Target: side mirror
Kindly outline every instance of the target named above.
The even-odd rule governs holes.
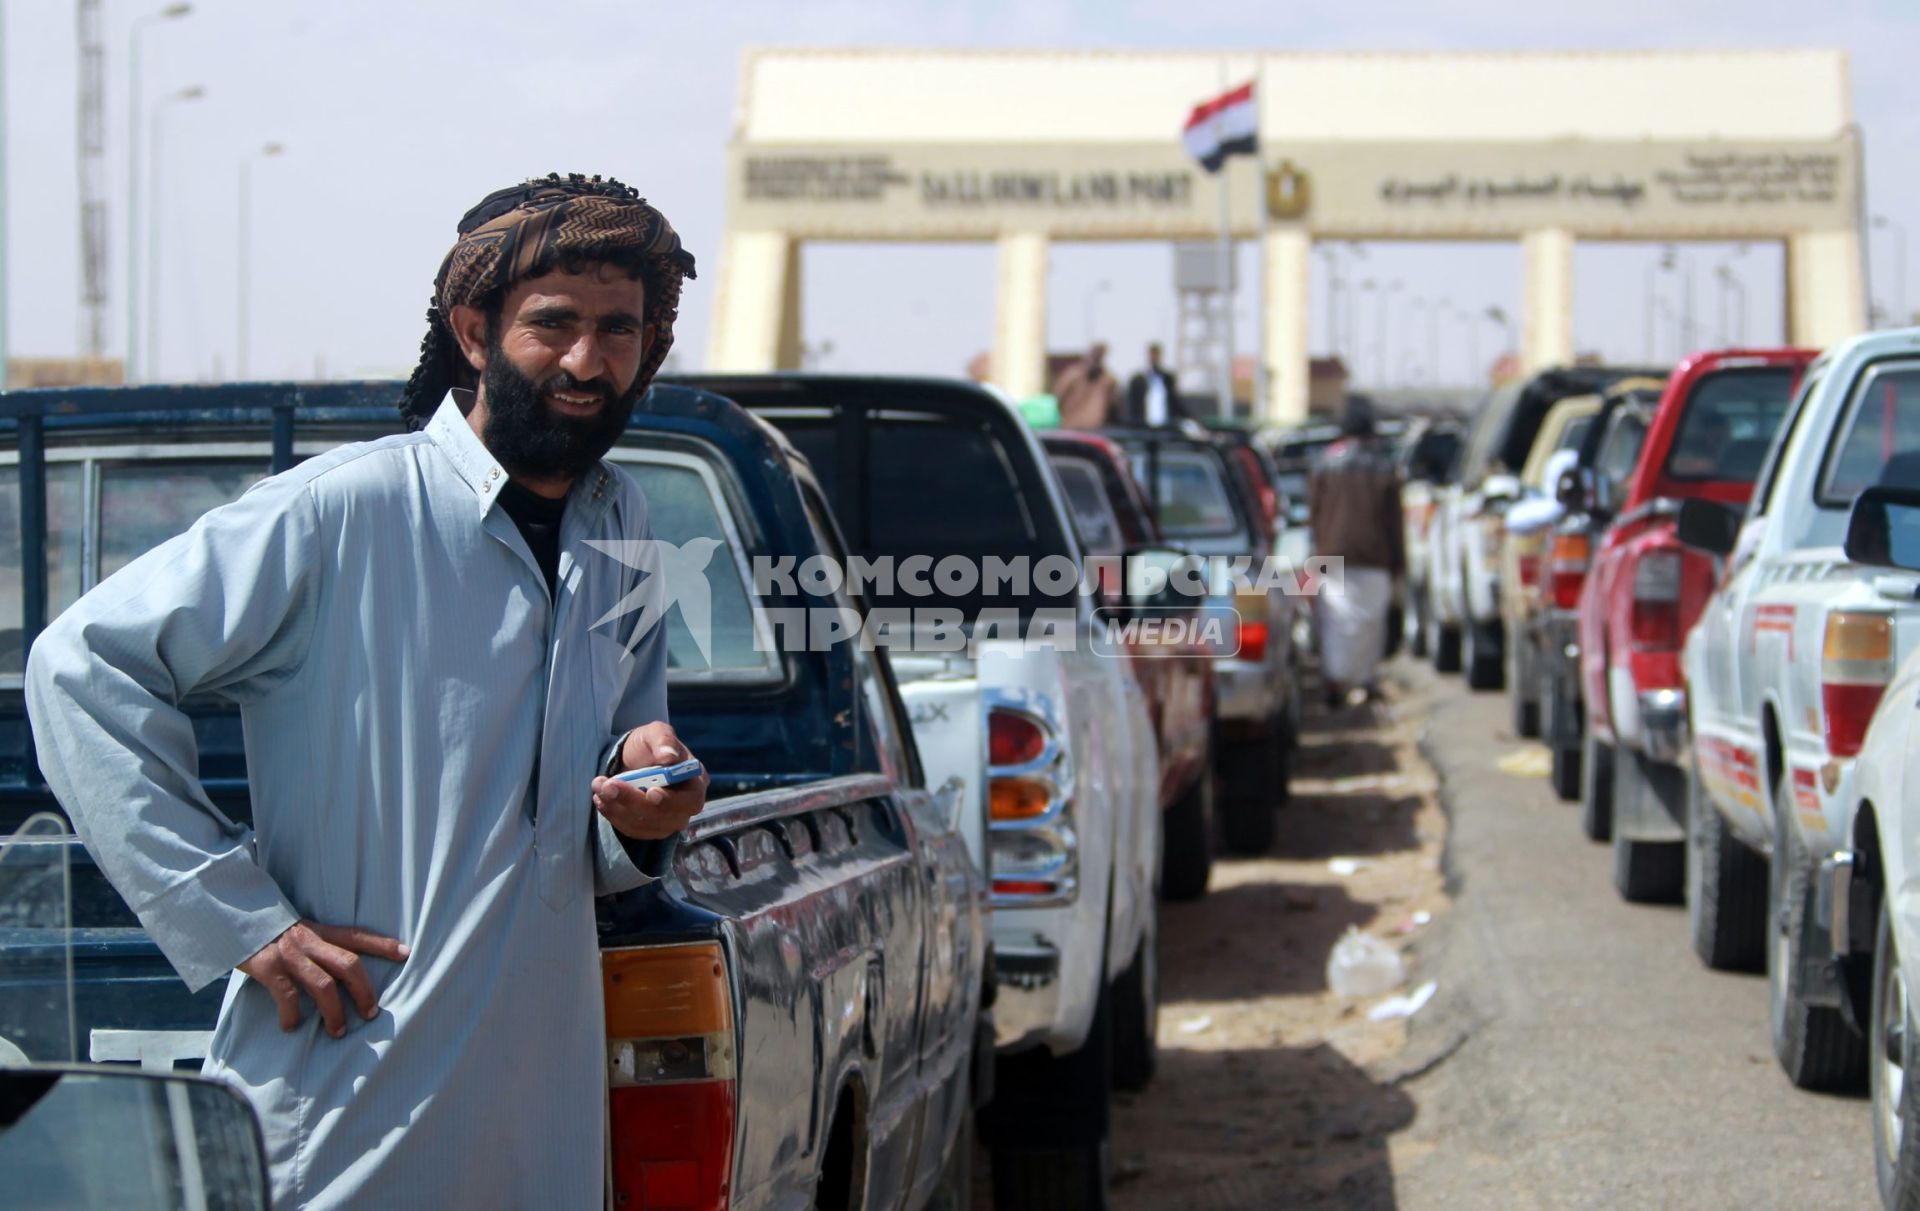
[[[1556,500],[1569,513],[1591,511],[1596,505],[1596,478],[1590,468],[1576,466],[1568,469],[1560,477],[1555,492]]]
[[[1860,564],[1920,571],[1920,490],[1875,485],[1862,491],[1853,506],[1843,548],[1848,559]]]
[[[1732,552],[1740,530],[1741,516],[1737,511],[1721,503],[1699,498],[1689,498],[1681,502],[1676,518],[1676,537],[1683,544],[1717,556],[1725,556]]]
[[[1522,485],[1517,477],[1503,473],[1488,476],[1480,488],[1480,494],[1483,500],[1490,503],[1518,499],[1522,494]]]
[[[196,1076],[84,1065],[0,1067],[0,1172],[6,1173],[7,1204],[36,1207],[125,1207],[267,1211],[269,1190],[263,1140],[251,1106],[231,1087]]]
[[[1208,593],[1205,562],[1198,556],[1177,548],[1147,546],[1129,550],[1123,557],[1123,600],[1128,611],[1165,615],[1195,612],[1203,605]]]

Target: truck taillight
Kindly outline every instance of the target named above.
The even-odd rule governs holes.
[[[1238,659],[1259,664],[1265,661],[1268,638],[1268,624],[1264,621],[1248,621],[1242,618],[1238,624]]]
[[[994,710],[989,713],[988,727],[990,764],[999,767],[1023,766],[1039,759],[1045,751],[1046,735],[1040,724],[1028,716],[1009,710]]]
[[[1677,650],[1680,644],[1682,553],[1673,549],[1660,549],[1643,552],[1634,563],[1630,620],[1630,637],[1634,647],[1643,650]]]
[[[1074,898],[1077,839],[1070,816],[1072,773],[1068,756],[1059,746],[1052,723],[1023,706],[1010,703],[991,707],[988,712],[989,762],[987,782],[988,834],[987,870],[995,903],[1008,907],[1063,903]]]
[[[1861,611],[1836,611],[1828,616],[1824,635],[1821,684],[1824,736],[1829,753],[1838,758],[1858,755],[1869,723],[1893,671],[1893,639],[1891,618],[1885,613]]]
[[[1568,533],[1554,535],[1548,562],[1549,589],[1555,608],[1568,610],[1577,608],[1589,562],[1590,551],[1588,535],[1582,533]]]
[[[611,1186],[616,1207],[652,1211],[723,1211],[729,1201],[737,1102],[735,1037],[725,957],[717,941],[682,945],[609,949],[601,952],[607,1040]]]

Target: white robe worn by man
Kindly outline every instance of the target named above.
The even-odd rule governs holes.
[[[601,461],[571,479],[560,526],[554,586],[499,497],[508,473],[449,395],[421,431],[343,447],[267,480],[106,580],[57,619],[31,648],[27,700],[46,777],[102,869],[191,987],[229,978],[205,1071],[240,1088],[260,1113],[277,1208],[398,1207],[599,1208],[606,1183],[603,1013],[593,899],[645,882],[591,789],[626,730],[666,719],[664,635],[655,627],[627,654],[637,615],[608,618],[642,575],[588,545],[650,536],[643,494],[627,474]],[[406,943],[404,961],[364,958],[379,1008],[367,1021],[348,1003],[343,1037],[332,1037],[313,1008],[289,1031],[268,988],[238,971],[299,921],[359,927]],[[237,703],[244,726],[253,829],[236,827],[215,810],[199,781],[193,732],[181,702],[196,695]],[[594,182],[549,190],[525,213],[551,218],[587,188],[605,209],[635,205]]]

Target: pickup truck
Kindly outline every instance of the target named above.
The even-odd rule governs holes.
[[[1773,1048],[1791,1080],[1806,1088],[1836,1088],[1858,1082],[1866,1050],[1842,1012],[1843,981],[1816,938],[1813,907],[1819,858],[1845,845],[1854,805],[1841,791],[1892,672],[1920,645],[1920,611],[1909,580],[1847,558],[1841,546],[1853,499],[1869,486],[1911,484],[1920,470],[1920,329],[1862,335],[1835,346],[1813,361],[1761,470],[1744,521],[1730,506],[1701,498],[1683,501],[1675,524],[1679,541],[1725,559],[1725,571],[1683,647],[1692,766],[1683,835],[1675,811],[1669,836],[1685,841],[1689,916],[1696,947],[1712,961],[1741,966],[1765,955]]]
[[[809,461],[842,529],[874,613],[894,619],[892,657],[931,784],[954,789],[986,826],[968,837],[991,883],[991,931],[999,980],[994,1098],[980,1117],[998,1207],[1104,1206],[1111,1088],[1143,1088],[1153,1073],[1157,1010],[1157,879],[1161,850],[1160,769],[1147,702],[1123,654],[1097,644],[1093,597],[1082,589],[1083,560],[1059,485],[1035,436],[1011,405],[971,383],[926,379],[780,374],[763,376],[704,376],[689,380],[739,402],[779,428]]]
[[[1553,487],[1564,512],[1546,536],[1539,577],[1539,612],[1532,625],[1541,737],[1550,749],[1550,781],[1557,795],[1565,801],[1580,801],[1586,722],[1580,683],[1578,611],[1595,545],[1626,495],[1662,386],[1653,380],[1625,379],[1608,390],[1594,424]],[[1589,833],[1597,826],[1587,817]],[[1597,840],[1609,836],[1603,828]]]
[[[1592,840],[1613,842],[1615,885],[1629,899],[1673,899],[1682,894],[1683,872],[1673,838],[1684,793],[1685,686],[1678,657],[1683,639],[1699,617],[1714,583],[1712,560],[1681,545],[1674,532],[1680,501],[1697,498],[1743,507],[1812,351],[1787,349],[1705,351],[1681,361],[1642,425],[1628,418],[1644,436],[1637,455],[1620,443],[1584,462],[1576,489],[1606,521],[1578,599],[1576,677],[1555,690],[1576,689],[1583,728],[1560,727],[1553,740],[1561,768],[1577,766],[1584,830]]]
[[[1428,651],[1437,671],[1464,671],[1469,685],[1476,689],[1500,689],[1504,676],[1504,637],[1499,610],[1499,555],[1504,512],[1521,494],[1519,477],[1548,411],[1563,398],[1600,393],[1618,379],[1636,375],[1664,376],[1664,371],[1615,367],[1577,366],[1549,369],[1493,392],[1473,421],[1457,479],[1440,493],[1433,525],[1427,589]]]
[[[1227,848],[1237,853],[1262,854],[1272,847],[1278,809],[1285,804],[1299,721],[1299,678],[1293,649],[1295,598],[1272,585],[1276,569],[1298,567],[1279,554],[1284,539],[1264,522],[1259,499],[1249,489],[1250,479],[1235,473],[1230,461],[1234,448],[1218,437],[1197,438],[1165,429],[1110,429],[1105,432],[1127,450],[1136,476],[1148,488],[1163,534],[1172,542],[1212,561],[1209,611],[1233,620],[1238,636],[1215,657],[1217,754],[1224,795],[1221,830]],[[1247,582],[1237,582],[1219,573],[1238,559],[1245,561]]]
[[[1823,932],[1827,944],[1816,948],[1837,963],[1849,1021],[1864,1033],[1876,1178],[1885,1208],[1905,1208],[1920,1200],[1920,1080],[1908,1079],[1920,1070],[1920,1014],[1912,994],[1920,985],[1920,915],[1912,892],[1920,872],[1915,862],[1920,817],[1920,651],[1900,663],[1868,725],[1860,750],[1839,794],[1852,813],[1839,848],[1823,860],[1815,905],[1815,929]],[[1854,503],[1844,547],[1847,558],[1920,595],[1920,487],[1904,486],[1866,488]]]
[[[609,1064],[609,1189],[618,1205],[650,1205],[642,1192],[670,1186],[685,1206],[966,1206],[973,1099],[987,1096],[991,1072],[973,1067],[991,1033],[985,887],[962,834],[974,805],[928,790],[885,656],[852,646],[790,653],[769,644],[767,618],[791,602],[754,591],[750,560],[833,553],[835,536],[807,469],[774,432],[716,396],[659,386],[610,458],[642,482],[660,541],[715,540],[706,576],[713,609],[706,656],[679,612],[669,615],[669,681],[674,725],[713,773],[708,806],[676,841],[654,846],[646,864],[660,880],[598,904]],[[39,773],[19,694],[25,648],[48,618],[96,581],[265,475],[342,443],[394,431],[399,383],[24,391],[0,397],[0,420],[12,440],[0,466],[0,613],[13,641],[0,655],[0,831],[54,803]],[[64,852],[72,868],[74,1023],[89,1057],[162,1067],[203,1054],[221,989],[191,996],[73,836],[41,842]],[[35,1033],[33,1003],[59,975],[65,948],[27,932],[0,934],[0,1032],[31,1057],[60,1050],[68,1040]],[[192,702],[202,779],[217,806],[240,828],[251,818],[240,721],[229,702]]]
[[[1204,896],[1212,867],[1215,781],[1212,738],[1215,697],[1212,655],[1205,644],[1188,638],[1181,642],[1128,642],[1129,662],[1146,697],[1158,747],[1163,828],[1161,895],[1167,900],[1192,900]],[[1120,446],[1094,433],[1058,430],[1041,433],[1041,440],[1060,484],[1084,555],[1119,570],[1128,552],[1166,545],[1151,507]],[[1102,595],[1109,608],[1121,600],[1121,592],[1111,591]]]

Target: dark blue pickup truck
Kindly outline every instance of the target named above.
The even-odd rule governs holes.
[[[753,559],[840,557],[839,534],[812,473],[773,429],[720,397],[684,388],[656,387],[611,456],[644,486],[657,539],[677,545],[712,539],[705,575],[713,610],[703,645],[677,610],[667,616],[673,723],[714,775],[708,806],[681,836],[650,855],[662,880],[600,904],[612,1133],[608,1193],[617,1207],[966,1207],[973,1104],[989,1095],[992,1047],[986,887],[963,842],[958,796],[926,791],[912,734],[886,655],[846,643],[821,651],[778,651],[770,618],[793,603],[753,583]],[[263,477],[338,444],[395,431],[398,383],[24,391],[0,396],[0,838],[56,805],[40,774],[20,698],[25,651],[46,622],[100,580]],[[57,828],[19,838],[0,859],[0,872],[70,866],[70,931],[0,911],[0,1058],[108,1060],[164,1067],[198,1058],[218,1010],[218,988],[192,997],[78,842]],[[202,778],[214,803],[241,829],[251,819],[240,723],[226,703],[192,703]]]

